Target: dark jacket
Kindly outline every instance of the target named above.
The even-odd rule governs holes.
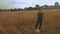
[[[44,14],[42,13],[38,13],[38,22],[41,22],[43,18]]]

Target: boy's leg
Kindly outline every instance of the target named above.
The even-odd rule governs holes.
[[[39,22],[37,20],[35,27],[37,29]]]
[[[36,24],[35,29],[36,27],[35,32],[36,33],[38,34],[40,31],[39,27],[38,29],[39,23],[39,21],[37,21]]]
[[[39,29],[41,29],[42,21],[40,21],[39,24]]]

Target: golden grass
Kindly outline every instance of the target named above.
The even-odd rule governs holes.
[[[32,11],[15,11],[9,12],[11,11],[5,12],[0,12],[0,27],[1,25],[0,30],[2,31],[6,34],[35,34],[34,29],[36,28],[34,28],[36,23],[38,10],[34,10]],[[56,33],[60,34],[59,31],[60,33],[60,28],[59,30],[60,26],[60,10],[42,10],[42,11],[44,14],[42,25],[41,31],[40,34],[58,34]]]

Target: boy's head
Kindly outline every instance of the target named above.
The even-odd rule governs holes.
[[[41,11],[37,12],[40,13],[41,13]]]
[[[38,13],[41,13],[41,9],[38,9]]]

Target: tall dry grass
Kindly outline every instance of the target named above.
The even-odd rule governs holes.
[[[0,12],[0,27],[1,25],[0,29],[1,33],[4,34],[35,34],[34,30],[36,29],[34,28],[37,20],[37,16],[38,10],[33,10],[31,11],[15,11],[9,12],[11,11],[6,12],[8,11],[4,12]],[[40,34],[60,34],[59,31],[60,33],[60,28],[59,30],[60,26],[60,10],[42,10],[42,11],[44,14],[42,25],[41,29],[40,32],[41,30]],[[3,32],[5,33],[2,33]]]

